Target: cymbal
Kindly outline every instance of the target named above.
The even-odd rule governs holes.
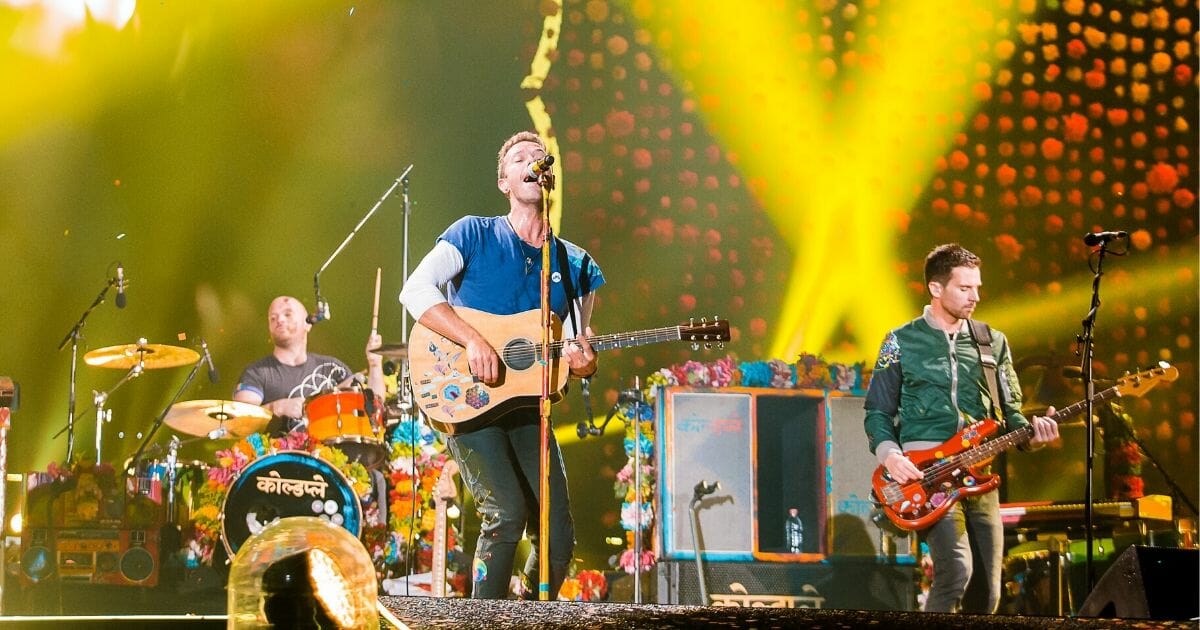
[[[223,438],[243,437],[264,430],[272,416],[271,412],[260,406],[237,401],[225,400],[193,400],[175,404],[170,408],[164,420],[165,424],[175,430],[185,434],[204,437]],[[220,429],[224,429],[224,435],[212,435]]]
[[[196,363],[200,357],[199,353],[189,348],[160,344],[150,344],[142,341],[137,343],[111,346],[90,351],[84,355],[84,360],[89,366],[119,369],[130,369],[141,361],[145,369],[173,368]]]
[[[396,360],[406,359],[408,356],[408,351],[407,344],[403,343],[385,343],[374,348],[368,349],[368,352],[381,355],[385,358]]]

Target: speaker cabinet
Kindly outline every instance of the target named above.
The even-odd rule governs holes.
[[[826,534],[830,557],[873,557],[899,562],[915,562],[915,536],[894,537],[885,533],[872,522],[871,477],[878,464],[876,457],[869,450],[864,428],[865,411],[863,396],[830,396],[826,403],[828,427],[827,459],[829,463],[829,516]]]
[[[727,388],[719,390],[668,388],[660,399],[659,427],[658,514],[662,515],[658,541],[660,555],[667,558],[695,558],[690,507],[698,482],[720,482],[720,489],[700,500],[697,508],[698,532],[704,557],[711,560],[749,560],[754,558],[793,561],[819,561],[824,557],[825,499],[825,448],[824,395],[821,391]],[[785,554],[784,523],[789,508],[798,508],[806,533],[802,554]]]
[[[1097,583],[1079,610],[1079,617],[1132,618],[1167,620],[1188,620],[1200,616],[1197,594],[1200,590],[1200,550],[1131,546],[1118,557]]]
[[[56,575],[57,563],[55,548],[55,530],[48,528],[25,529],[22,539],[20,562],[21,569],[20,576],[25,583],[39,583]]]
[[[824,563],[726,562],[705,563],[704,568],[709,601],[701,601],[695,561],[663,561],[655,566],[656,602],[662,604],[758,607],[822,608],[906,611],[916,610],[916,576],[914,567],[886,565],[871,561],[851,561]]]

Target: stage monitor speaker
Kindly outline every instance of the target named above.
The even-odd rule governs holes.
[[[915,562],[915,536],[894,537],[883,532],[871,519],[873,508],[870,498],[872,474],[879,464],[870,450],[864,428],[864,398],[857,396],[830,396],[827,401],[828,417],[828,438],[826,458],[829,463],[829,516],[826,534],[830,557],[873,557],[900,562]]]
[[[703,556],[711,560],[750,560],[755,558],[785,561],[816,562],[824,558],[825,498],[825,428],[822,392],[757,388],[728,388],[719,392],[669,387],[664,397],[660,423],[659,513],[662,517],[660,551],[665,558],[694,558],[690,505],[698,482],[720,482],[720,489],[700,501],[697,516]],[[784,524],[791,507],[799,510],[805,534],[801,554],[785,553]]]
[[[1131,546],[1122,553],[1097,583],[1079,610],[1079,617],[1132,618],[1167,620],[1188,620],[1200,616],[1197,594],[1200,590],[1200,550],[1188,549]]]
[[[665,398],[665,413],[660,414],[661,428],[659,483],[662,547],[664,557],[694,557],[689,507],[695,487],[700,481],[720,483],[720,489],[700,501],[698,510],[699,534],[705,559],[751,559],[753,551],[753,456],[752,421],[753,399],[750,393],[710,393],[668,388]]]

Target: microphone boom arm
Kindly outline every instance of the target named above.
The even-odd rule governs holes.
[[[323,301],[321,296],[319,280],[320,276],[349,243],[361,228],[373,215],[383,203],[395,190],[401,184],[407,182],[408,176],[414,165],[410,164],[359,222],[335,250],[331,254],[315,273],[313,279],[317,303],[316,307],[319,315],[324,319],[328,319],[328,305],[322,305]]]

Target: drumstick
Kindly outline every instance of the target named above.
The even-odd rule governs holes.
[[[373,335],[377,334],[378,320],[381,279],[381,268],[377,268],[372,316],[371,334]]]

